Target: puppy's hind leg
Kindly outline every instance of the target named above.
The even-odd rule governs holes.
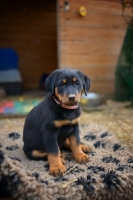
[[[32,160],[40,160],[47,161],[48,160],[47,157],[47,153],[43,151],[37,150],[33,150],[25,149],[24,147],[24,151],[27,157]],[[65,164],[64,156],[61,154],[60,153],[60,157],[63,165],[64,164]]]
[[[70,143],[68,138],[67,138],[64,143],[63,146],[63,147],[67,149],[72,149],[70,147]]]
[[[42,160],[46,161],[47,159],[47,153],[43,151],[37,150],[35,150],[27,148],[24,147],[23,149],[27,157],[32,160]]]
[[[31,153],[33,158],[36,160],[47,160],[47,153],[43,151],[37,150],[33,150]]]
[[[90,150],[88,146],[83,144],[80,144],[81,148],[84,153],[90,152]],[[64,143],[63,146],[64,148],[71,149],[71,147],[69,139],[67,138]]]

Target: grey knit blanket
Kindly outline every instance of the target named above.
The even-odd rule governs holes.
[[[17,199],[27,199],[48,200],[46,199],[57,200],[104,200],[108,199],[115,200],[120,199],[122,200],[133,199],[133,156],[127,146],[121,144],[117,139],[101,126],[91,124],[89,125],[81,125],[80,131],[81,129],[80,135],[82,143],[86,144],[90,147],[91,151],[89,154],[89,162],[86,164],[80,164],[75,161],[70,151],[63,151],[65,158],[65,163],[67,170],[63,176],[57,177],[50,176],[48,171],[49,169],[48,161],[38,161],[28,160],[22,149],[23,145],[22,136],[22,129],[19,129],[19,132],[6,132],[4,129],[0,134],[0,180],[6,180],[7,184],[7,192],[13,197]]]

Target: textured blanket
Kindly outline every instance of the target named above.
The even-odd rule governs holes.
[[[65,159],[65,163],[67,171],[63,176],[57,177],[50,176],[48,172],[49,167],[48,162],[28,160],[22,149],[23,145],[22,136],[22,128],[19,128],[19,132],[6,132],[3,129],[0,134],[0,184],[2,185],[1,190],[6,188],[8,194],[18,199],[36,199],[41,200],[46,199],[57,200],[79,200],[83,199],[94,200],[104,200],[109,199],[113,200],[118,199],[124,200],[133,199],[133,156],[127,146],[123,145],[112,135],[102,127],[97,125],[81,125],[81,142],[91,147],[91,152],[89,153],[89,162],[86,164],[80,164],[75,161],[70,151],[64,151]],[[4,186],[3,183],[7,183]]]

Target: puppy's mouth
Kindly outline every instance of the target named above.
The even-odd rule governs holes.
[[[75,101],[70,103],[71,102],[62,102],[61,100],[59,101],[55,98],[53,96],[54,101],[59,105],[64,108],[69,109],[77,109],[79,105],[78,106],[79,102],[76,101],[75,103]]]
[[[68,106],[75,106],[79,104],[79,101],[73,100],[75,101],[63,101],[62,99],[60,100],[61,104],[64,104]]]
[[[79,104],[80,103],[76,101],[74,102],[64,102],[64,104],[61,100],[61,103],[69,106],[74,106]]]

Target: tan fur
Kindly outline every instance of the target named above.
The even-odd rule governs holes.
[[[67,82],[66,79],[63,79],[63,83],[66,83]]]
[[[65,125],[77,124],[78,123],[80,118],[79,117],[72,120],[56,120],[54,121],[54,125],[57,127],[61,127]]]
[[[74,76],[73,81],[73,82],[77,82],[75,81],[77,80]]]
[[[47,153],[37,150],[33,150],[32,152],[32,156],[35,157],[43,157],[47,156]]]
[[[65,95],[63,95],[63,96],[58,93],[57,86],[55,89],[55,94],[56,96],[62,103],[67,102],[68,102],[68,97]]]
[[[63,146],[66,148],[70,149],[70,143],[68,137],[65,141]]]
[[[90,152],[90,148],[86,145],[82,144],[80,145],[82,150],[84,153],[89,152]],[[64,147],[70,149],[71,149],[70,142],[68,138],[67,138],[64,143],[63,146]]]
[[[88,162],[88,155],[83,152],[81,148],[81,145],[79,144],[77,144],[76,137],[74,136],[70,136],[69,140],[70,142],[70,147],[72,151],[74,157],[76,161],[80,163],[84,163],[84,164]]]
[[[49,169],[50,175],[58,176],[63,174],[66,170],[65,166],[63,165],[60,157],[60,153],[59,155],[52,154],[48,154],[48,160],[50,167],[50,171]]]
[[[68,104],[69,106],[70,103],[68,98],[66,94],[63,95],[63,96],[58,93],[57,86],[55,89],[55,94],[58,99],[58,101],[59,99],[61,103],[62,102],[64,104]],[[80,93],[77,93],[75,97],[75,102],[80,102],[81,95],[81,91]]]
[[[82,86],[81,95],[84,93],[84,90]]]

